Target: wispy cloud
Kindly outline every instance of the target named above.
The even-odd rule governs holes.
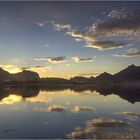
[[[100,40],[99,37],[100,35],[97,36],[96,29],[95,31],[96,26],[94,26],[94,31],[93,29],[93,25],[90,27],[89,28],[86,32],[81,32],[74,28],[69,24],[59,24],[52,22],[55,29],[59,31],[64,29],[68,30],[66,32],[66,34],[73,37],[75,41],[84,41],[86,43],[86,47],[94,48],[100,50],[106,50],[110,49],[121,48],[127,45],[128,43],[120,41],[110,40]]]
[[[84,57],[74,56],[76,57],[72,57],[72,58],[76,63],[83,62],[90,62],[95,61],[95,58],[89,57]]]
[[[40,27],[44,27],[48,22],[49,21],[45,21],[41,22],[34,22]]]
[[[131,116],[137,117],[140,117],[140,112],[135,112],[137,113],[133,112],[130,112],[126,111],[124,112],[117,112],[112,114],[120,115]]]
[[[110,49],[121,48],[127,45],[125,44],[127,43],[114,41],[108,40],[106,41],[96,41],[92,43],[90,43],[86,46],[92,48],[97,48],[99,50],[106,50]]]
[[[140,50],[134,49],[130,48],[132,49],[126,50],[124,54],[117,54],[111,56],[122,57],[135,57],[140,56]]]
[[[75,106],[73,110],[71,111],[75,113],[76,113],[88,111],[95,111],[95,108],[88,106]]]
[[[51,63],[60,63],[65,61],[66,59],[66,57],[65,56],[62,56],[58,57],[50,57],[40,58],[36,58],[33,60],[42,61],[46,61],[46,60]]]
[[[78,74],[81,76],[96,76],[102,73],[94,72],[96,73],[84,73]]]
[[[55,30],[58,30],[59,31],[63,29],[72,30],[72,26],[69,24],[60,24],[53,21],[50,21],[50,23],[54,26]]]
[[[34,108],[34,110],[44,112],[61,112],[65,111],[65,107],[58,105],[50,105],[50,106],[46,108],[47,107],[42,108],[44,107],[40,108]]]

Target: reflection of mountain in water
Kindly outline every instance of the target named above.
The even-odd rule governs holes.
[[[23,97],[24,98],[28,98],[37,96],[39,93],[39,89],[38,88],[28,87],[24,87],[20,88],[1,88],[0,91],[0,100],[1,100],[6,97],[7,97],[12,94],[15,95],[19,95]]]
[[[99,89],[101,88],[96,89],[96,91],[105,96],[108,95],[113,94],[117,95],[123,99],[128,101],[129,102],[133,103],[138,102],[140,102],[140,88],[121,88],[115,87],[117,88],[105,89]]]
[[[40,90],[49,91],[60,91],[64,90],[69,89],[73,91],[82,93],[83,92],[89,90],[91,93],[96,90],[98,92],[102,95],[107,96],[112,94],[117,95],[123,99],[126,100],[131,103],[140,102],[140,88],[128,88],[116,87],[108,88],[104,88],[89,86],[69,86],[71,87],[65,86],[57,87],[53,86],[49,86],[47,87],[42,88],[36,87],[20,87],[14,88],[16,87],[10,88],[12,87],[2,88],[0,90],[0,100],[1,100],[6,97],[12,94],[17,95],[19,95],[23,97],[24,98],[36,97],[39,93]]]

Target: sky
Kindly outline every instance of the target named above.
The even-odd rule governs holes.
[[[140,1],[134,2],[127,1],[123,2],[119,1],[101,2],[102,1],[78,2],[70,1],[65,2],[47,1],[29,1],[16,2],[0,1],[0,67],[12,73],[16,73],[25,70],[31,70],[39,73],[40,77],[56,77],[69,78],[75,76],[95,76],[105,71],[114,74],[131,64],[140,65],[140,50],[139,46],[140,42]]]

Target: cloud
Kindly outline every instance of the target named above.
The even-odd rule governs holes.
[[[53,70],[52,66],[34,66],[27,69],[38,73],[40,77],[49,77],[53,76]]]
[[[140,112],[135,112],[137,113],[133,112],[130,112],[127,111],[123,112],[117,112],[112,114],[119,115],[123,115],[124,116],[131,121],[137,121],[138,118],[139,120],[140,116]]]
[[[65,107],[63,107],[59,105],[52,105],[46,108],[35,108],[35,110],[43,112],[61,112],[65,111]]]
[[[140,113],[129,112],[125,111],[127,112],[122,112],[112,113],[118,115],[133,116],[136,117],[140,117]]]
[[[60,24],[53,21],[50,21],[50,23],[54,26],[55,30],[58,30],[59,31],[63,29],[72,30],[72,28],[70,24]]]
[[[82,62],[91,62],[96,60],[90,57],[80,57],[76,56],[71,58],[77,63]]]
[[[71,111],[77,113],[85,111],[92,111],[96,110],[92,107],[88,106],[75,106],[73,110]]]
[[[105,36],[120,36],[127,37],[128,40],[128,37],[139,37],[140,35],[140,20],[139,13],[140,15],[140,10],[134,10],[120,9],[116,9],[109,12],[108,16],[111,17],[107,20],[105,20],[97,24],[95,28],[94,29],[96,35]]]
[[[22,71],[22,68],[19,67],[14,65],[7,64],[5,65],[0,65],[0,67],[6,71],[8,71],[10,73],[17,73]]]
[[[130,48],[132,49],[126,50],[126,53],[124,54],[117,54],[111,56],[122,57],[135,57],[140,56],[140,50],[134,49]]]
[[[58,63],[62,62],[66,60],[66,57],[65,56],[62,56],[58,57],[50,57],[40,58],[36,58],[33,60],[42,61],[46,61],[46,60],[51,63]]]
[[[43,27],[49,22],[45,21],[43,22],[35,22],[39,27]]]
[[[50,45],[46,44],[43,46],[47,47]]]
[[[134,49],[130,49],[125,51],[127,51],[128,52],[124,55],[128,57],[140,56],[140,50]]]
[[[127,127],[130,126],[126,123],[125,122],[113,119],[106,119],[101,118],[97,119],[89,120],[85,122],[86,124],[85,128],[81,128],[77,127],[71,132],[67,134],[67,137],[71,139],[103,139],[117,139],[124,138],[122,139],[131,138],[135,138],[136,134],[140,131]],[[121,129],[117,129],[120,128],[121,126]],[[137,138],[139,137],[138,135]]]
[[[115,9],[111,10],[108,14],[108,17],[119,19],[124,19],[129,18],[130,14],[132,17],[132,14],[129,10],[124,8],[119,8],[121,9]]]
[[[85,30],[81,31],[80,31],[69,24],[60,24],[53,21],[51,21],[51,23],[54,27],[55,29],[59,31],[64,29],[66,30],[66,34],[74,38],[75,41],[82,41],[85,43],[85,47],[95,48],[96,49],[101,50],[105,50],[121,48],[126,47],[130,44],[133,44],[135,39],[139,39],[140,37],[140,19],[139,14],[140,16],[140,10],[129,10],[125,8],[122,8],[118,9],[114,9],[110,11],[106,14],[105,13],[104,18],[101,18],[96,21]]]
[[[93,29],[93,24],[92,27],[91,27],[87,30],[89,31],[83,32],[78,31],[70,25],[68,24],[55,24],[57,23],[53,24],[53,25],[57,25],[58,26],[53,26],[58,30],[67,29],[66,34],[74,38],[74,40],[79,42],[80,41],[84,41],[86,43],[86,47],[94,48],[100,50],[106,50],[110,49],[121,48],[127,45],[128,43],[121,41],[105,40],[100,40],[99,37],[100,35],[97,36],[97,34],[95,31],[94,33],[96,26],[94,26],[94,32]]]
[[[34,103],[47,103],[49,101],[46,99],[37,97],[33,97],[31,98],[25,98],[24,100],[25,102]]]
[[[75,37],[73,38],[77,41],[84,41],[86,43],[86,47],[94,48],[100,50],[107,50],[112,49],[121,48],[129,44],[123,41],[107,40],[104,39],[104,40],[97,39],[100,38],[92,33],[84,33],[76,32],[75,30],[68,32],[67,32],[67,34],[73,37]]]
[[[126,44],[122,42],[112,41],[107,41],[109,40],[105,41],[96,41],[92,43],[88,43],[87,47],[96,48],[99,50],[106,50],[110,49],[121,48],[125,46]]]
[[[120,121],[113,119],[108,119],[98,118],[100,119],[95,119],[88,121],[87,122],[88,127],[89,126],[100,127],[121,127],[128,126],[128,124],[122,121]]]
[[[22,101],[22,97],[17,95],[11,95],[13,94],[9,95],[10,96],[6,97],[0,101],[0,104],[5,104],[9,105],[20,102]]]

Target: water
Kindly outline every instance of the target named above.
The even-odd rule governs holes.
[[[1,88],[0,93],[0,138],[29,138],[27,139],[36,138],[52,138],[58,139],[67,138],[131,138],[140,138],[140,116],[139,112],[140,104],[140,94],[139,89],[98,89],[95,90],[90,88],[77,87],[69,88],[50,88],[42,89],[33,87],[15,88],[10,88]]]

